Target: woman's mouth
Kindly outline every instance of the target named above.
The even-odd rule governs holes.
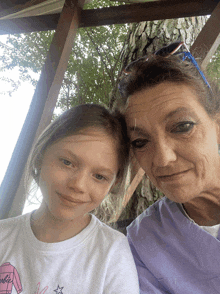
[[[184,171],[178,172],[176,173],[159,176],[157,176],[158,179],[163,182],[167,182],[172,181],[179,180],[186,175],[186,173],[190,170],[186,170]]]

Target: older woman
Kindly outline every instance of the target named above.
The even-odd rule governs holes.
[[[119,107],[124,110],[132,148],[135,155],[140,165],[145,171],[152,183],[166,195],[140,215],[128,228],[128,238],[135,260],[139,275],[141,293],[209,294],[220,293],[220,234],[219,230],[220,218],[220,158],[218,152],[218,145],[220,141],[220,97],[216,97],[211,90],[208,83],[191,54],[184,50],[179,52],[183,43],[176,43],[160,50],[148,58],[142,58],[128,66],[124,72],[120,85],[120,89],[122,96]]]

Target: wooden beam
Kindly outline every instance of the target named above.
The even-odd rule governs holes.
[[[124,209],[132,196],[137,187],[141,181],[145,173],[143,169],[141,168],[140,167],[137,173],[133,179],[124,196],[122,203],[122,208]]]
[[[25,5],[25,3],[29,0],[9,0],[11,1],[0,0],[0,8],[1,10],[5,9],[9,9],[15,7],[13,6],[21,5]]]
[[[142,180],[145,173],[143,169],[141,168],[140,167],[137,173],[133,179],[124,196],[122,201],[122,205],[120,210],[113,220],[113,222],[117,222],[123,210],[124,209],[131,198],[134,192],[141,181]]]
[[[0,17],[1,17],[15,13],[19,12],[26,9],[40,4],[47,1],[48,0],[31,0],[27,1],[28,0],[24,1],[15,1],[14,3],[10,3],[11,1],[9,2],[8,0],[6,4],[1,3],[3,1],[0,1],[0,5],[1,8],[0,13]],[[5,9],[2,9],[3,8]]]
[[[60,14],[53,14],[49,15],[46,15],[29,17],[10,19],[0,20],[0,35],[9,34],[14,34],[27,33],[39,31],[55,30],[57,27],[60,16]]]
[[[88,10],[83,10],[81,16],[81,21],[78,27],[86,27],[107,25],[129,23],[145,21],[150,21],[164,19],[168,19],[206,15],[211,14],[220,0],[171,0],[169,1],[157,1],[144,3],[125,5],[121,5],[116,7],[112,7]],[[46,15],[16,19],[0,20],[0,34],[11,34],[47,30],[55,30],[59,18],[59,14],[55,14],[51,15]]]
[[[192,0],[172,0],[168,1],[158,1],[143,3],[136,4],[124,5],[113,7],[91,10],[84,10],[82,16],[82,22],[79,27],[99,26],[101,25],[116,24],[129,23],[145,21],[150,21],[164,19],[169,19],[185,17],[203,15],[211,14],[214,9],[219,1],[206,1]]]
[[[65,0],[49,0],[51,1],[45,0],[32,0],[28,2],[27,1],[26,5],[22,6],[21,5],[13,7],[14,8],[0,11],[0,18],[1,20],[10,19],[20,19],[18,18],[37,16],[58,13],[60,14],[62,10]]]
[[[84,3],[84,0],[79,1],[75,0],[66,0],[63,10],[61,14],[56,32],[52,41],[46,61],[41,73],[40,79],[37,85],[27,116],[18,140],[1,186],[0,195],[0,219],[7,218],[14,201],[19,203],[20,197],[24,197],[24,195],[18,195],[16,192],[18,188],[33,141],[50,122],[64,75],[72,48],[75,35],[78,27],[81,9]],[[15,195],[15,193],[18,199],[14,199]]]
[[[220,43],[220,1],[212,13],[210,18],[208,20],[200,33],[191,48],[191,51],[194,56],[198,58],[202,59],[201,67],[203,71],[204,70],[210,61]]]

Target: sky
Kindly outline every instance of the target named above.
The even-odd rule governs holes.
[[[0,132],[1,136],[0,155],[0,185],[3,179],[13,151],[18,138],[26,116],[34,93],[35,88],[31,84],[27,82],[22,82],[20,87],[10,96],[2,93],[8,91],[12,88],[10,84],[0,79]],[[16,82],[19,78],[19,73],[17,68],[9,72],[0,73],[0,77],[7,77],[13,78]],[[26,207],[25,212],[32,210],[36,206]],[[4,42],[6,36],[0,36],[0,41]]]
[[[24,82],[17,91],[13,93],[11,97],[8,95],[3,95],[0,91],[0,119],[1,141],[2,143],[0,149],[1,164],[0,167],[0,182],[2,182],[4,175],[12,153],[19,135],[21,129],[25,119],[34,91],[34,87],[26,82]],[[0,87],[1,91],[7,87],[6,83],[0,81]],[[16,71],[13,71],[12,75],[16,77]]]

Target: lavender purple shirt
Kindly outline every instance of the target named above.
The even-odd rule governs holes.
[[[214,237],[187,218],[184,214],[180,205],[164,197],[164,198],[152,205],[135,220],[128,228],[128,238],[138,271],[140,286],[140,294],[149,294],[153,293],[158,294],[162,293],[189,294],[220,294],[220,232],[217,238]]]

